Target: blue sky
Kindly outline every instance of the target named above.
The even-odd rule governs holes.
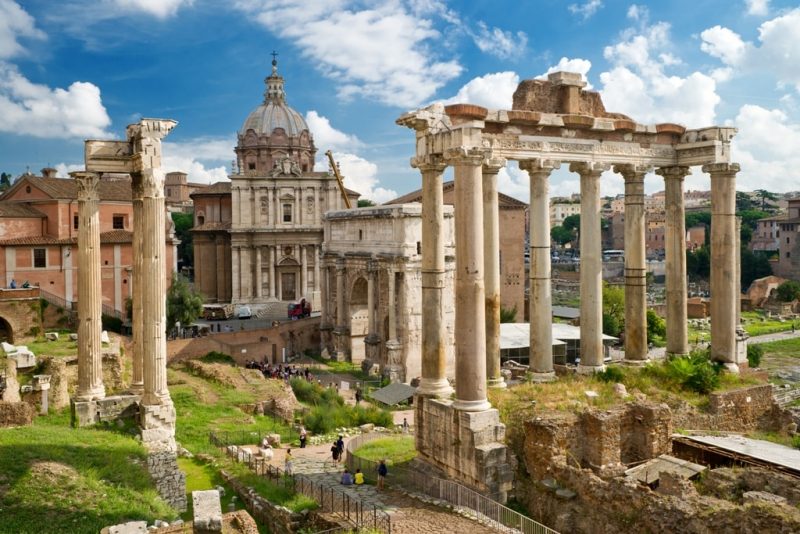
[[[333,148],[350,186],[381,202],[420,186],[419,176],[407,163],[413,152],[413,133],[393,123],[402,112],[437,101],[467,101],[493,108],[509,108],[517,82],[558,70],[581,71],[593,89],[600,91],[608,110],[626,113],[640,122],[679,122],[693,128],[719,123],[739,127],[732,155],[741,164],[740,189],[800,190],[800,9],[797,3],[769,0],[679,0],[637,3],[608,0],[473,1],[407,0],[381,1],[317,0],[0,0],[0,170],[17,174],[51,165],[63,173],[81,167],[83,138],[122,135],[127,124],[147,115],[179,120],[164,149],[167,169],[189,171],[191,181],[223,180],[230,169],[236,132],[250,111],[260,103],[273,49],[277,51],[290,105],[306,116],[319,149],[318,169],[327,168],[321,153]],[[512,163],[500,176],[501,191],[526,200],[527,177]],[[578,178],[561,168],[552,179],[551,195],[578,191]],[[609,173],[602,182],[605,195],[622,192],[622,178]],[[708,188],[708,180],[697,169],[686,187]],[[652,175],[646,182],[649,192],[661,189],[661,181]]]

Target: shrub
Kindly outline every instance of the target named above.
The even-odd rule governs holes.
[[[623,382],[624,378],[624,374],[622,370],[618,367],[612,366],[608,366],[604,371],[595,373],[595,377],[601,381],[609,383],[619,383]]]
[[[235,365],[235,361],[232,356],[221,352],[215,351],[211,351],[205,355],[200,358],[200,361],[207,363],[224,363],[226,364]]]
[[[758,344],[752,345],[747,345],[747,358],[749,367],[754,368],[758,368],[764,353],[764,350],[762,346]]]
[[[354,407],[346,406],[343,400],[335,389],[327,388],[300,378],[295,378],[289,381],[296,396],[299,401],[312,405],[304,417],[304,423],[307,429],[316,434],[323,434],[328,433],[339,427],[351,427],[371,423],[377,426],[389,427],[393,426],[393,418],[391,413],[374,406],[364,407]]]
[[[649,343],[653,343],[658,338],[664,338],[666,334],[666,325],[665,320],[661,317],[652,309],[648,309],[646,314],[647,324],[647,338]]]
[[[651,365],[646,368],[646,373],[677,388],[692,391],[697,393],[706,394],[719,387],[721,366],[711,362],[707,351],[695,351],[690,356],[675,357],[661,364]]]
[[[800,282],[789,280],[779,285],[776,290],[776,296],[779,301],[784,302],[790,302],[800,298]]]

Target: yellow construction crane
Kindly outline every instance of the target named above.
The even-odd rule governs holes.
[[[337,182],[345,203],[347,209],[351,209],[352,207],[350,200],[347,194],[344,186],[342,177],[341,177],[337,163],[334,160],[332,152],[329,150],[325,152],[325,154],[329,160],[330,165],[336,178]]]

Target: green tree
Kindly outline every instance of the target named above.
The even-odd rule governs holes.
[[[774,211],[774,207],[768,206],[768,201],[776,201],[779,197],[773,193],[763,189],[759,189],[755,191],[757,196],[761,199],[761,211]]]
[[[194,217],[193,213],[174,212],[171,214],[175,227],[175,235],[181,242],[178,248],[178,254],[183,266],[193,266],[193,235],[191,231],[193,227]]]
[[[376,206],[377,204],[373,201],[369,199],[363,198],[365,199],[359,199],[357,202],[357,207],[360,208]]]
[[[648,343],[655,343],[660,340],[663,340],[666,334],[666,325],[665,320],[661,317],[652,309],[648,309],[646,314],[647,324],[647,339]]]
[[[0,191],[4,191],[8,189],[11,185],[11,174],[5,172],[1,172],[3,173],[0,173]]]
[[[625,302],[625,298],[624,289],[619,286],[614,286],[604,283],[602,292],[603,302],[603,333],[617,338],[624,328]]]
[[[800,298],[800,282],[789,280],[779,285],[776,291],[776,296],[779,301],[784,302],[791,302],[799,298]]]
[[[736,211],[739,212],[743,211],[752,210],[755,206],[754,202],[748,193],[740,191],[736,191]]]
[[[565,218],[562,223],[562,226],[566,229],[573,232],[578,232],[580,225],[580,214],[574,214]]]
[[[573,232],[567,229],[562,226],[554,226],[551,230],[551,239],[556,243],[561,246],[565,245],[573,240],[575,236]]]
[[[203,298],[199,293],[195,292],[193,288],[185,278],[177,273],[173,273],[172,283],[167,292],[166,298],[167,316],[167,331],[173,330],[178,322],[182,325],[186,326],[194,322],[201,315],[203,308]]]
[[[744,290],[755,280],[772,274],[772,267],[768,255],[762,252],[754,252],[749,250],[743,243],[741,250],[741,285]]]
[[[512,323],[516,322],[517,310],[516,304],[513,308],[505,308],[501,306],[500,311],[500,323]]]
[[[710,257],[708,245],[704,245],[693,251],[687,251],[686,255],[687,273],[690,277],[707,279],[710,274]]]

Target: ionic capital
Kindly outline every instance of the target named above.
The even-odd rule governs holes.
[[[505,158],[494,156],[489,155],[483,162],[483,173],[492,175],[493,174],[498,174],[500,170],[506,167],[507,161]]]
[[[481,147],[469,147],[461,146],[447,149],[444,158],[447,163],[451,165],[477,166],[481,166],[490,154],[490,149]]]
[[[599,178],[602,173],[610,169],[611,165],[606,163],[590,162],[574,162],[570,164],[569,169],[571,172],[575,172],[581,175],[581,177],[590,177]]]
[[[427,156],[419,156],[411,158],[411,166],[420,170],[423,174],[433,172],[442,173],[447,168],[447,164],[440,155],[429,155]]]
[[[101,173],[82,171],[68,173],[75,181],[78,189],[77,194],[79,201],[99,201],[99,193],[98,188],[100,181]]]
[[[737,163],[717,163],[713,164],[709,164],[702,166],[702,171],[709,174],[713,177],[734,177],[740,170],[740,165]]]
[[[652,167],[647,165],[635,164],[618,164],[613,167],[614,172],[621,174],[626,182],[643,182],[646,174],[652,171]]]
[[[560,168],[561,162],[556,160],[551,160],[536,158],[537,159],[523,160],[519,161],[519,168],[527,172],[532,178],[534,175],[548,177],[553,170]]]
[[[660,167],[655,170],[655,173],[661,176],[665,179],[672,179],[683,180],[686,176],[690,174],[690,169],[686,166],[672,166],[668,167]]]

